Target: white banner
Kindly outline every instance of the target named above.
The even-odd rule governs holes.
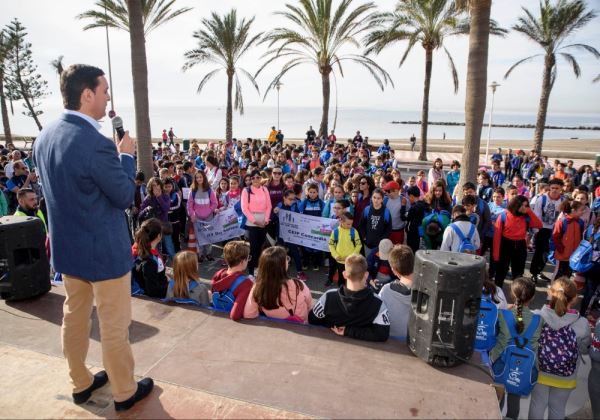
[[[287,243],[291,243],[313,249],[322,251],[329,252],[328,244],[332,231],[338,224],[337,219],[317,217],[288,211],[284,210],[280,210],[278,214],[279,218],[279,236]]]
[[[217,214],[212,220],[206,221],[197,221],[194,225],[196,238],[198,245],[206,245],[220,242],[243,236],[245,232],[244,230],[239,228],[237,214],[232,207]]]

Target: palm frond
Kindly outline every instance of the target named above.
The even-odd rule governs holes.
[[[219,68],[218,68],[213,70],[206,74],[200,82],[197,89],[197,94],[200,94],[202,89],[208,81],[220,71],[223,69]]]
[[[458,91],[459,87],[459,83],[458,76],[454,61],[450,53],[447,49],[446,47],[443,47],[445,53],[446,53],[453,80],[454,90],[455,95]]]
[[[573,55],[566,53],[562,52],[558,53],[569,62],[572,66],[574,74],[575,74],[576,78],[579,78],[581,74],[581,69],[578,63]]]
[[[599,82],[600,82],[600,74],[594,78],[592,82],[594,83]]]
[[[244,108],[242,90],[241,84],[237,75],[236,73],[235,77],[235,81],[236,87],[235,92],[234,109],[239,111],[240,115],[244,115]]]
[[[561,50],[571,48],[580,49],[587,52],[591,53],[595,58],[600,59],[600,51],[599,51],[595,48],[586,44],[577,43],[573,44],[569,44],[558,49]]]
[[[503,79],[507,79],[514,69],[519,66],[519,65],[531,60],[534,58],[541,56],[543,56],[543,54],[535,54],[535,55],[522,59],[517,62],[511,66],[505,74]]]

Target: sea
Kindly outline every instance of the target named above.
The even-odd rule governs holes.
[[[418,139],[421,125],[392,124],[392,121],[420,121],[420,111],[348,108],[340,108],[335,119],[335,110],[330,111],[329,129],[335,128],[338,139],[352,138],[359,129],[363,136],[368,136],[372,139],[408,139],[413,133]],[[234,111],[233,120],[233,135],[237,138],[266,138],[272,126],[278,126],[287,138],[303,138],[310,125],[317,131],[320,123],[321,109],[317,107],[281,107],[278,112],[277,107],[257,106],[246,108],[243,116]],[[222,139],[225,135],[225,107],[161,106],[150,106],[150,117],[152,136],[159,138],[163,130],[172,127],[177,137],[182,138]],[[600,114],[584,114],[550,113],[547,118],[547,125],[564,126],[600,126]],[[545,140],[578,138],[579,139],[598,139],[600,145],[600,130],[578,130],[546,129],[544,136]],[[491,127],[491,138],[505,140],[529,140],[533,138],[534,129]],[[523,113],[495,111],[492,122],[502,124],[535,124],[536,113]],[[14,134],[36,136],[37,130],[32,118],[23,116],[15,106],[15,114],[11,118],[11,129]],[[429,139],[460,139],[464,138],[464,126],[445,126],[429,125],[428,135]],[[438,122],[464,122],[464,112],[431,111],[428,120]],[[123,107],[115,110],[123,118],[125,128],[135,135],[134,107]],[[59,116],[61,112],[60,108],[48,108],[40,117],[43,125]],[[104,118],[102,132],[108,136],[112,133],[110,120]],[[489,115],[485,115],[482,138],[487,139]]]

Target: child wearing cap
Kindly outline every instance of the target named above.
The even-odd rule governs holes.
[[[420,247],[420,240],[419,229],[428,210],[427,204],[421,200],[421,192],[419,188],[415,186],[413,186],[408,189],[408,196],[410,204],[410,208],[407,206],[402,206],[401,211],[401,219],[407,222],[407,226],[406,230],[407,234],[407,244],[415,254]]]
[[[390,320],[390,335],[394,337],[407,337],[408,331],[408,324],[411,308],[411,297],[412,277],[414,262],[414,254],[409,246],[403,245],[397,245],[389,253],[388,261],[394,276],[398,278],[383,286],[379,294],[379,296],[387,307]]]
[[[345,259],[343,274],[348,284],[337,289],[332,289],[325,292],[314,305],[308,316],[309,323],[315,325],[322,325],[331,329],[337,335],[368,341],[385,341],[389,338],[390,328],[388,311],[383,301],[368,288],[366,282],[368,276],[367,263],[363,255],[351,255]]]
[[[380,290],[382,286],[394,280],[396,277],[392,271],[388,260],[389,254],[394,245],[390,239],[384,239],[380,241],[379,246],[372,251],[369,256],[367,256],[368,269],[370,277],[369,285],[376,291]]]
[[[390,181],[385,184],[383,188],[385,193],[386,193],[387,199],[384,204],[391,214],[392,224],[392,229],[389,238],[393,244],[400,244],[404,242],[404,228],[407,223],[401,219],[401,207],[407,205],[407,199],[400,196],[400,185],[395,181]]]

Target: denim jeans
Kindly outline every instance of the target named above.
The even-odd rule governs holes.
[[[167,255],[172,259],[175,255],[175,249],[172,236],[170,235],[163,235],[162,244],[163,244],[163,248]]]

